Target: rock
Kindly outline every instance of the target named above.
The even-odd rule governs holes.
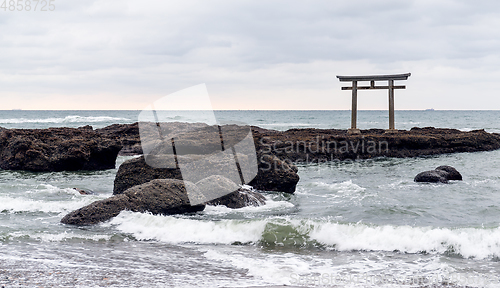
[[[99,129],[95,131],[104,137],[120,141],[120,142],[123,147],[119,154],[120,155],[139,155],[143,154],[142,145],[155,145],[150,143],[141,143],[141,136],[150,140],[155,138],[155,134],[158,130],[156,123],[144,122],[138,123],[138,122],[131,124],[115,124]],[[206,132],[214,128],[202,123],[194,123],[173,122],[169,123],[161,123],[161,127],[165,135],[170,134],[182,135],[190,137],[192,135],[192,140],[198,142],[202,139],[208,140],[210,138],[206,136]],[[181,144],[188,144],[190,139],[183,139],[187,142]],[[139,130],[140,127],[142,131]]]
[[[283,160],[288,159],[296,163],[301,162],[312,163],[351,159],[368,159],[378,157],[394,157],[401,158],[448,153],[486,151],[500,149],[500,134],[494,133],[487,133],[483,129],[464,132],[454,129],[448,129],[429,127],[418,128],[414,127],[407,131],[398,129],[395,133],[387,134],[384,129],[376,129],[360,130],[361,134],[355,135],[348,135],[347,130],[335,129],[316,129],[310,128],[282,131],[270,130],[253,126],[252,131],[256,149],[263,151],[267,154],[272,154]],[[111,139],[119,139],[124,148],[119,152],[127,155],[142,154],[138,123],[131,124],[117,124],[95,130],[100,134]],[[174,122],[161,124],[168,132],[181,133],[195,129],[205,128],[210,129],[206,124],[197,123],[198,126],[187,123]],[[203,134],[202,132],[193,133],[192,140]],[[185,139],[187,145],[190,139]]]
[[[94,131],[91,126],[76,128],[23,129],[7,129],[0,132],[0,168],[7,170],[48,171],[102,170],[115,168],[115,164],[118,152],[121,150],[121,145],[116,141],[102,137]]]
[[[192,155],[194,150],[201,155],[207,155],[221,146],[218,128],[200,123],[196,124],[175,122],[176,123],[161,123],[161,128],[165,135],[181,135],[180,139],[176,139],[176,147],[182,147],[184,152],[189,151]],[[261,153],[258,157],[258,167],[257,176],[247,184],[252,185],[257,189],[267,191],[278,191],[293,193],[298,180],[297,169],[291,162],[287,163],[272,155],[265,156]],[[144,157],[131,162],[127,161],[120,167],[115,180],[114,194],[118,194],[135,185],[141,184],[154,179],[162,179],[166,178],[183,179],[174,165],[164,165],[172,168],[154,168],[145,164]],[[103,136],[120,140],[124,147],[119,154],[132,154],[140,152],[136,147],[140,144],[139,126],[143,127],[141,136],[156,133],[158,128],[155,123],[145,123],[141,123],[113,125],[97,130]],[[222,131],[228,136],[223,142],[227,149],[243,139],[250,129],[234,125],[226,125],[221,127]],[[208,160],[204,163],[199,164],[210,168],[203,170],[209,173],[198,177],[184,177],[185,179],[195,182],[204,177],[208,177],[213,170],[217,171],[217,174],[226,176],[234,173],[226,163]],[[154,155],[148,155],[148,164],[152,157],[165,156],[162,154],[168,154],[169,143],[155,142],[153,137],[145,137],[151,138],[149,143],[142,143],[147,147],[155,147],[146,149],[146,151],[152,150]],[[243,156],[239,155],[240,166],[245,170],[244,164],[254,165],[247,156],[253,153],[243,150]],[[230,178],[236,182],[234,174]],[[166,136],[167,142],[170,138]],[[174,162],[173,157],[170,162]]]
[[[429,127],[419,128],[415,127],[409,130],[398,130],[394,133],[387,133],[382,129],[375,129],[361,130],[361,134],[348,134],[346,130],[334,129],[320,129],[308,128],[283,131],[269,130],[257,127],[252,127],[256,149],[266,154],[272,154],[283,160],[287,159],[295,163],[306,163],[304,164],[351,159],[372,159],[378,157],[393,157],[402,158],[449,153],[488,151],[500,149],[500,134],[494,133],[488,133],[483,130],[476,130],[464,132],[454,129],[448,129]]]
[[[81,194],[82,195],[92,195],[97,194],[94,191],[81,189],[77,188],[72,188]]]
[[[118,215],[122,211],[128,208],[129,197],[127,195],[121,194],[102,200],[94,202],[88,205],[69,213],[61,219],[61,223],[65,224],[80,225],[90,225],[95,224],[106,221]]]
[[[215,206],[221,205],[225,206],[229,208],[236,209],[245,207],[250,206],[261,206],[266,204],[264,196],[258,192],[249,189],[243,188],[239,188],[239,190],[217,199],[210,201],[205,204]]]
[[[214,206],[221,205],[235,209],[250,206],[258,206],[265,205],[265,197],[259,193],[246,188],[240,187],[231,180],[225,177],[218,175],[212,175],[197,182],[196,185],[202,194],[204,194],[205,198],[211,199],[221,191],[233,191],[226,195],[207,202],[205,204]]]
[[[462,176],[454,167],[448,166],[440,166],[435,169],[436,170],[440,170],[448,172],[447,180],[462,180]]]
[[[223,205],[232,208],[239,208],[249,206],[265,205],[265,198],[260,193],[244,189],[240,189],[238,185],[228,178],[218,175],[212,175],[197,182],[196,185],[203,195],[199,197],[209,198],[211,194],[216,194],[222,190],[227,191],[235,191],[230,194],[208,202],[207,205]],[[119,167],[114,184],[114,195],[122,194],[126,190],[137,185],[143,184],[143,181],[150,181],[156,179],[174,179],[183,180],[179,169],[154,168],[145,163],[144,156],[135,158],[126,161]],[[206,202],[204,199],[199,202]]]
[[[223,194],[227,196],[230,193],[236,192],[239,188],[239,186],[231,180],[223,176],[219,175],[212,175],[199,181],[195,184],[202,194],[203,200],[200,200],[200,202],[205,202],[209,201],[213,199],[217,199],[219,195]]]
[[[149,212],[153,214],[167,215],[202,211],[206,205],[201,205],[191,206],[186,191],[186,186],[190,185],[189,189],[193,191],[197,189],[193,183],[184,183],[183,181],[174,179],[156,179],[143,184],[135,186],[118,195],[115,195],[107,199],[94,202],[86,206],[72,212],[63,217],[61,222],[65,224],[82,225],[87,225],[96,224],[110,219],[118,215],[121,211],[126,210],[137,212]]]
[[[115,124],[102,128],[96,130],[96,132],[102,136],[102,137],[119,141],[122,146],[122,148],[119,153],[120,156],[126,156],[139,155],[143,153],[140,140],[138,122],[131,124]]]
[[[202,211],[206,205],[201,205],[191,206],[185,189],[188,188],[192,191],[196,191],[197,187],[192,183],[174,179],[156,179],[144,184],[132,187],[123,193],[129,197],[131,203],[128,207],[131,211],[140,212],[149,212],[153,214],[159,214],[166,215]]]
[[[427,171],[422,172],[416,175],[414,179],[415,182],[427,182],[438,183],[436,182],[444,183],[448,183],[448,180],[462,180],[462,175],[454,168],[450,166],[438,166],[435,170]]]
[[[123,193],[126,190],[134,186],[149,182],[150,181],[156,179],[175,179],[182,180],[182,176],[179,169],[159,168],[154,168],[146,163],[143,156],[142,156],[128,160],[121,164],[115,177],[113,193],[114,195]]]
[[[425,182],[438,183],[436,182],[444,183],[448,183],[448,181],[447,177],[448,173],[446,171],[438,170],[433,170],[429,171],[425,171],[418,174],[416,176],[414,179],[415,182]]]
[[[273,155],[267,154],[262,154],[258,159],[258,175],[247,184],[258,190],[267,191],[276,191],[290,193],[294,193],[298,182],[300,178],[297,173],[298,170],[296,166],[289,162],[284,161]]]
[[[293,193],[299,178],[296,166],[285,162],[272,155],[263,156],[258,159],[258,169],[257,176],[247,184],[259,190],[268,191],[277,191]],[[113,195],[119,194],[131,187],[145,183],[154,179],[177,179],[182,180],[182,175],[179,169],[161,168],[154,168],[148,165],[145,161],[144,156],[125,161],[119,168],[114,183]],[[229,175],[231,171],[226,171],[227,168],[224,162],[208,161],[203,164],[206,168],[202,169],[200,173],[207,173],[207,178],[213,171],[226,172],[224,175]],[[244,159],[240,155],[239,160]],[[200,175],[201,178],[206,175]]]

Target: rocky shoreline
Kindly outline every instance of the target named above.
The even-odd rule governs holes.
[[[367,159],[379,157],[414,157],[447,153],[487,151],[500,149],[500,134],[477,130],[465,132],[453,129],[443,129],[428,127],[388,133],[380,129],[361,130],[361,134],[348,134],[347,130],[325,129],[292,129],[285,131],[269,130],[253,126],[245,130],[233,125],[219,127],[202,124],[174,123],[162,124],[161,130],[181,136],[175,140],[177,147],[183,147],[184,154],[169,155],[168,146],[171,138],[140,144],[145,131],[139,131],[139,123],[127,124],[116,124],[95,130],[89,126],[77,128],[23,129],[0,129],[0,168],[6,170],[23,170],[39,172],[54,171],[99,170],[115,168],[115,162],[118,155],[142,155],[142,145],[156,148],[154,156],[171,164],[167,167],[152,167],[147,158],[149,154],[128,160],[119,167],[114,183],[113,196],[73,211],[61,219],[64,224],[89,225],[108,220],[125,210],[166,215],[202,211],[206,205],[223,205],[230,208],[265,205],[265,198],[258,191],[271,191],[294,193],[299,178],[296,163],[313,163],[351,159]],[[196,180],[192,182],[185,180],[177,161],[186,159],[195,165]],[[217,158],[212,157],[222,144],[226,151],[233,148],[233,153]],[[239,178],[227,165],[233,157],[239,161],[238,167]],[[256,146],[235,151],[235,147],[245,139],[250,139],[250,145]],[[445,183],[441,170],[424,172]],[[215,197],[206,197],[207,190],[228,192]],[[251,185],[255,190],[244,189],[236,183]],[[151,128],[148,133],[155,133],[157,125],[147,123]],[[243,183],[245,171],[254,175]],[[202,200],[193,203],[193,193]],[[247,169],[253,162],[255,166],[253,172]],[[223,139],[223,134],[232,136]]]
[[[21,170],[39,172],[43,172],[89,170],[95,170],[114,169],[117,156],[122,147],[121,143],[100,135],[90,126],[85,126],[78,128],[59,128],[37,129],[0,129],[0,168],[6,170]]]
[[[273,159],[267,158],[269,154],[289,163],[318,162],[352,159],[367,159],[379,157],[394,157],[401,158],[443,154],[448,153],[488,151],[500,149],[500,133],[487,133],[483,130],[463,131],[452,129],[428,127],[422,128],[415,127],[409,130],[399,130],[389,134],[382,129],[361,130],[361,134],[348,134],[347,130],[306,128],[283,131],[269,130],[251,125],[257,155],[262,165],[270,165]],[[114,168],[117,155],[143,155],[138,122],[131,124],[115,124],[99,129],[94,129],[90,126],[75,128],[25,129],[7,129],[0,127],[0,168],[6,170],[49,171],[98,170]],[[182,132],[191,124],[175,122],[167,124],[170,130]],[[193,140],[199,141],[205,134],[190,132]],[[202,127],[211,127],[203,124],[196,124]]]
[[[322,162],[335,160],[358,159],[367,159],[379,157],[388,157],[405,158],[450,153],[488,151],[500,149],[500,134],[486,132],[482,130],[475,130],[466,132],[453,129],[447,129],[430,127],[420,128],[415,127],[409,130],[399,130],[388,134],[382,129],[361,130],[361,134],[348,134],[346,130],[326,129],[292,129],[282,132],[262,129],[252,126],[257,149],[265,153],[271,153],[282,159],[288,159],[293,162]]]
[[[348,134],[347,130],[335,129],[317,129],[313,128],[293,129],[285,131],[270,130],[255,126],[251,126],[257,152],[261,154],[273,154],[282,159],[288,159],[293,162],[342,160],[349,159],[367,159],[379,157],[393,157],[402,158],[451,153],[487,151],[500,149],[500,133],[489,133],[483,130],[462,131],[455,129],[427,127],[421,128],[415,127],[409,130],[399,130],[389,133],[382,129],[374,129],[360,130],[361,134]],[[104,137],[118,140],[123,147],[119,155],[142,155],[138,123],[131,124],[115,124],[95,131]],[[180,123],[172,123],[172,130]]]

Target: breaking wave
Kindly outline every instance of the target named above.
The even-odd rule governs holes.
[[[0,119],[0,124],[10,124],[31,123],[94,123],[101,122],[122,121],[126,121],[131,119],[117,117],[101,116],[85,116],[72,115],[61,118],[63,117],[43,118],[30,119],[26,118],[18,118]]]
[[[153,240],[170,243],[226,244],[247,243],[265,246],[302,247],[316,246],[339,251],[384,251],[406,253],[428,253],[452,255],[457,255],[466,258],[472,258],[481,259],[493,257],[500,257],[500,227],[494,228],[440,228],[384,225],[378,226],[359,223],[349,224],[334,222],[330,220],[294,219],[287,217],[274,217],[250,220],[225,219],[217,221],[200,220],[170,216],[157,216],[149,214],[128,212],[122,212],[119,216],[113,219],[110,224],[116,227],[119,231],[130,234],[138,240]]]

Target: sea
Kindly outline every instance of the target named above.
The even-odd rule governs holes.
[[[0,287],[370,287],[500,287],[500,150],[484,152],[448,154],[412,158],[384,158],[297,164],[300,180],[295,193],[263,192],[268,201],[265,206],[236,209],[209,206],[204,211],[190,215],[163,216],[125,211],[109,221],[98,225],[81,227],[61,224],[60,219],[69,212],[112,195],[113,183],[118,167],[125,161],[136,156],[118,156],[115,169],[99,171],[60,172],[42,173],[0,170]],[[118,123],[135,123],[141,111],[0,111],[0,126],[6,128],[80,127],[87,125],[99,128]],[[215,111],[216,119],[223,122],[238,121],[268,129],[285,130],[294,128],[347,129],[350,125],[350,111]],[[452,128],[466,131],[481,129],[500,134],[500,111],[437,111],[396,111],[396,128],[407,130],[413,127],[429,127]],[[463,181],[452,181],[448,184],[415,183],[412,178],[420,172],[433,169],[441,165],[453,165],[463,176]],[[388,128],[388,111],[358,111],[358,129]],[[183,122],[196,122],[199,113],[192,111],[175,120]],[[74,188],[93,190],[95,195],[80,195]]]

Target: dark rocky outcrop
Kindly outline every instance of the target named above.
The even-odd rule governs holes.
[[[65,224],[80,225],[91,225],[106,221],[118,215],[122,211],[128,208],[129,204],[129,198],[127,195],[121,194],[102,200],[94,202],[88,205],[76,210],[71,212],[65,216],[61,219],[61,223]]]
[[[409,130],[399,130],[392,133],[387,133],[382,129],[361,130],[361,134],[348,134],[346,130],[330,129],[315,129],[311,128],[301,129],[291,129],[284,132],[252,127],[253,131],[256,149],[265,154],[272,154],[283,160],[287,160],[296,163],[302,163],[306,164],[349,159],[368,159],[378,157],[393,157],[402,158],[449,153],[487,151],[495,150],[500,148],[500,134],[488,133],[483,130],[476,130],[465,132],[454,129],[443,129],[431,127],[419,128],[415,127]]]
[[[8,170],[51,171],[101,170],[115,168],[115,163],[118,152],[121,150],[121,145],[116,141],[103,137],[97,133],[89,126],[77,128],[22,129],[8,129],[0,131],[0,168]]]
[[[414,180],[415,182],[446,183],[450,180],[462,180],[462,175],[454,168],[450,166],[438,166],[435,170],[425,171],[420,173],[415,176]]]
[[[103,200],[97,201],[70,213],[63,217],[61,222],[65,224],[82,225],[87,225],[96,224],[110,219],[118,215],[121,211],[126,210],[137,212],[149,212],[153,214],[167,215],[202,211],[206,205],[201,205],[191,206],[186,191],[186,186],[190,185],[189,189],[194,192],[197,188],[191,183],[184,183],[184,181],[173,179],[157,179],[131,188],[122,193]]]
[[[440,170],[433,170],[429,171],[425,171],[418,174],[416,176],[414,179],[415,182],[423,182],[438,183],[436,182],[444,183],[448,183],[448,181],[447,177],[448,173],[444,171]]]
[[[142,144],[150,145],[156,137],[155,133],[158,131],[157,123],[137,122],[132,124],[115,124],[102,128],[96,130],[96,132],[106,138],[119,141],[123,147],[119,154],[120,155],[138,155],[143,154]],[[195,123],[173,122],[171,123],[161,123],[162,131],[165,135],[178,135],[189,136],[185,141],[190,142],[189,135],[193,135],[192,139],[198,144],[201,138],[206,143],[214,139],[206,136],[216,129],[218,134],[218,128],[202,123]],[[141,136],[147,138],[145,143],[141,143]],[[214,143],[216,144],[220,146],[220,143]]]
[[[282,161],[275,156],[270,155],[259,157],[261,161],[258,160],[258,169],[257,176],[247,184],[253,186],[256,190],[271,191],[277,191],[293,193],[299,178],[296,167],[292,164]],[[182,175],[179,169],[173,168],[154,168],[146,163],[144,156],[125,161],[119,168],[114,183],[113,194],[119,194],[131,187],[156,179],[177,179],[182,180]],[[204,164],[205,168],[200,170],[205,171],[209,176],[212,171],[220,171],[224,172],[224,162],[208,162]],[[228,170],[226,175],[230,173]]]
[[[299,179],[298,173],[298,168],[290,162],[284,161],[280,159],[276,156],[271,154],[260,154],[258,160],[258,171],[257,176],[247,184],[258,190],[269,191],[276,191],[290,193],[294,193]]]
[[[153,214],[167,215],[188,213],[200,211],[204,210],[205,204],[192,206],[189,199],[197,199],[197,197],[206,197],[200,187],[205,189],[210,188],[213,190],[235,191],[231,193],[214,200],[210,201],[206,204],[215,206],[220,205],[235,209],[250,206],[259,206],[265,204],[265,197],[259,193],[245,188],[241,188],[229,179],[218,175],[214,175],[201,180],[196,184],[176,179],[156,179],[140,185],[133,186],[122,193],[103,200],[97,201],[70,213],[63,217],[61,222],[65,224],[82,225],[91,225],[106,221],[118,215],[121,211],[126,210],[137,212],[149,212]],[[188,198],[188,190],[190,194]]]
[[[462,176],[454,167],[448,166],[440,166],[435,169],[436,170],[444,171],[448,173],[447,178],[449,180],[462,180]]]
[[[315,163],[335,160],[354,159],[366,159],[378,157],[394,157],[401,158],[448,153],[485,151],[500,149],[500,134],[488,133],[483,130],[476,130],[465,132],[454,129],[446,129],[430,127],[419,128],[415,127],[409,130],[398,130],[392,133],[387,133],[382,129],[376,129],[360,130],[361,134],[348,134],[347,130],[333,129],[316,129],[312,128],[298,129],[292,129],[285,131],[270,130],[252,126],[252,132],[258,155],[269,154],[276,155],[279,159],[299,163]],[[141,154],[142,150],[138,149],[140,141],[138,123],[132,124],[116,124],[97,130],[101,135],[114,139],[119,139],[124,146],[123,151],[133,154]],[[166,124],[165,129],[177,132],[188,131],[193,124],[175,122]],[[209,126],[197,123],[196,129],[205,127],[210,130]],[[197,134],[193,133],[192,139],[197,139]]]
[[[126,161],[120,165],[114,181],[113,195],[124,193],[122,192],[134,186],[149,182],[150,181],[156,179],[175,179],[182,180],[182,176],[179,169],[159,168],[155,168],[147,164],[144,159],[144,155],[127,161]]]
[[[137,122],[132,124],[115,124],[102,128],[94,130],[104,138],[112,139],[117,141],[121,144],[122,148],[118,155],[122,156],[139,155],[143,153],[141,145],[139,130],[139,126]]]

